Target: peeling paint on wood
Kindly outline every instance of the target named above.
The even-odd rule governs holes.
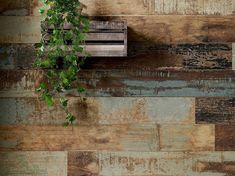
[[[17,150],[30,151],[53,151],[76,150],[96,150],[129,151],[159,151],[159,138],[158,129],[155,123],[140,123],[142,124],[132,123],[134,124],[118,125],[80,126],[76,126],[65,128],[61,125],[57,126],[24,126],[10,125],[12,126],[2,125],[0,127],[0,141],[4,141],[6,143],[11,141],[17,143],[14,148],[11,146],[4,145],[0,146],[1,151]]]
[[[225,0],[227,1],[221,0],[189,0],[185,1],[179,0],[155,0],[155,10],[156,14],[164,14],[168,15],[170,14],[174,15],[178,14],[183,15],[230,15],[234,14],[235,9],[234,8],[234,4],[235,2],[232,0]]]
[[[216,151],[235,151],[235,125],[216,125],[215,128],[215,147]]]
[[[42,176],[63,176],[67,175],[67,152],[0,152],[0,176],[12,175],[17,176],[25,175]]]
[[[196,98],[196,123],[201,123],[224,124],[235,124],[235,98],[231,97],[232,98],[222,97],[221,98],[215,97],[208,97],[204,98]]]
[[[176,124],[174,125],[160,125],[160,151],[186,151],[184,150],[193,151],[212,151],[214,150],[215,140],[214,125],[182,125]]]
[[[125,70],[119,69],[121,70],[84,70],[78,74],[78,78],[81,84],[85,86],[87,90],[87,96],[112,96],[116,97],[129,96],[159,96],[182,97],[182,96],[199,97],[205,96],[210,97],[216,96],[219,97],[234,96],[235,92],[235,73],[232,71],[193,71],[171,70],[150,70],[152,71],[144,70]],[[43,72],[34,70],[0,70],[0,93],[0,97],[31,97],[36,96],[35,91],[35,87],[39,81],[43,79]],[[78,96],[76,90],[72,90],[64,93],[67,95],[72,96]]]
[[[122,98],[114,97],[97,97],[95,98],[89,98],[85,101],[83,101],[79,98],[69,98],[69,110],[79,119],[75,123],[84,124],[120,124],[144,122],[169,123],[177,123],[186,124],[193,123],[195,119],[195,102],[194,98],[183,98],[179,97],[173,98],[156,97],[136,98],[126,97]],[[59,105],[49,109],[45,103],[36,98],[0,98],[0,124],[21,124],[44,125],[59,125],[63,123],[66,115],[64,111]]]
[[[143,16],[113,16],[95,17],[92,19],[101,20],[126,20],[129,28],[128,31],[128,41],[145,41],[149,42],[169,44],[170,43],[198,43],[211,41],[212,42],[233,42],[235,39],[233,32],[235,25],[235,16],[226,16],[221,17],[207,16],[190,16],[176,15],[178,16],[151,15],[149,16],[145,15]],[[36,43],[40,41],[40,17],[22,17],[4,16],[0,18],[2,26],[0,33],[0,43]],[[175,23],[175,21],[181,21],[181,23]],[[143,25],[145,26],[143,29]]]

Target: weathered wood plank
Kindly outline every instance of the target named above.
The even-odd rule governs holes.
[[[137,175],[146,176],[155,176],[159,175],[166,176],[179,176],[183,175],[206,176],[211,176],[234,175],[234,168],[235,164],[234,160],[235,152],[205,152],[193,153],[171,152],[143,152],[139,153],[135,152],[99,152],[99,165],[100,175],[105,176],[111,175],[116,176],[122,175],[123,176]]]
[[[178,14],[183,15],[233,15],[235,10],[234,6],[235,2],[232,0],[225,0],[227,1],[221,0],[189,0],[185,1],[179,0],[155,0],[155,10],[156,14],[164,14],[168,15],[170,14],[174,15]]]
[[[167,123],[171,123],[190,124],[195,122],[195,98],[187,98],[175,97],[177,98],[157,97],[136,98],[126,97],[122,98],[116,97],[97,97],[95,98],[89,98],[85,101],[83,101],[79,98],[69,98],[69,109],[77,118],[79,120],[74,123],[79,124],[126,124],[146,122]],[[48,108],[45,103],[36,98],[0,98],[0,124],[13,124],[50,125],[59,125],[64,123],[66,115],[64,111],[59,104],[52,108]]]
[[[211,97],[212,98],[206,97],[208,98],[196,98],[196,123],[204,123],[223,124],[234,124],[235,122],[235,98],[227,98],[223,97],[219,98]]]
[[[99,174],[99,165],[98,154],[94,151],[71,151],[69,152],[68,153],[68,176],[85,176],[83,175],[92,176],[98,176]]]
[[[160,45],[152,43],[128,42],[128,57],[120,58],[116,58],[112,57],[106,58],[94,57],[86,59],[86,63],[82,68],[89,69],[144,69],[149,70],[158,68],[161,69],[169,68],[182,69],[226,69],[230,70],[232,67],[232,47],[231,43],[211,43],[191,44],[169,45]],[[34,46],[31,44],[2,44],[0,47],[0,69],[27,69],[32,68],[32,65],[36,57]]]
[[[235,43],[233,43],[232,46],[232,69],[235,70]]]
[[[114,96],[118,97],[127,96],[160,96],[183,97],[181,96],[200,97],[204,96],[211,97],[217,96],[220,97],[224,97],[228,96],[233,97],[235,92],[235,73],[232,71],[189,71],[167,70],[150,70],[152,71],[138,69],[136,70],[121,70],[84,70],[78,74],[78,78],[81,84],[86,87],[87,91],[86,96]],[[35,88],[43,78],[43,72],[35,70],[0,70],[0,97],[31,97],[36,96],[35,92]],[[72,96],[78,96],[75,89],[64,93],[67,95]]]
[[[20,176],[24,175],[25,176],[33,175],[38,176],[63,176],[67,175],[67,152],[0,152],[0,176],[5,176],[9,175]]]
[[[0,15],[4,15],[21,16],[29,15],[30,13],[30,0],[0,0]]]
[[[176,124],[174,125],[160,125],[160,151],[186,151],[184,150],[191,151],[212,151],[214,150],[215,140],[214,125],[186,125]]]
[[[94,150],[129,151],[158,151],[159,147],[158,136],[159,136],[157,126],[153,123],[140,123],[142,124],[132,123],[134,124],[122,125],[108,125],[90,126],[92,125],[84,126],[74,126],[66,128],[61,125],[55,126],[23,126],[11,125],[13,126],[1,125],[0,128],[0,150],[3,151],[17,150],[30,151],[53,151],[76,150]]]
[[[215,128],[215,149],[218,151],[235,151],[235,125],[216,125]]]
[[[212,42],[235,42],[235,35],[234,37],[233,32],[235,25],[235,16],[225,16],[221,17],[217,16],[192,16],[172,15],[168,16],[160,15],[151,15],[149,16],[145,15],[143,16],[114,16],[96,17],[92,19],[113,20],[126,20],[129,28],[128,31],[128,41],[147,41],[149,42],[169,44],[170,43],[198,43],[211,41]],[[0,33],[0,43],[35,43],[40,41],[40,17],[23,17],[5,16],[1,16],[0,19],[2,26]],[[175,23],[175,21],[181,21],[181,23]]]

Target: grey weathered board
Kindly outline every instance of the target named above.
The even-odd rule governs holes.
[[[82,101],[79,97],[75,98],[69,97],[69,110],[79,119],[74,124],[85,124],[89,125],[94,124],[126,124],[146,122],[151,122],[171,124],[171,123],[190,124],[195,123],[195,98],[170,97],[172,98],[164,97],[146,97],[142,98],[126,97],[101,97],[89,98],[85,101]],[[66,115],[63,109],[58,103],[52,108],[48,108],[44,102],[36,98],[28,98],[0,98],[0,124],[4,125],[23,125],[21,124],[30,125],[60,125],[64,123]],[[56,99],[56,103],[60,100]]]
[[[201,97],[206,96],[211,97],[215,96],[222,97],[227,97],[225,96],[233,97],[235,93],[235,75],[234,71],[208,71],[204,70],[196,71],[168,70],[146,70],[136,69],[130,70],[125,69],[113,70],[100,70],[84,70],[78,74],[78,79],[83,86],[85,86],[87,96],[160,96],[183,97],[181,96]],[[31,70],[0,70],[0,97],[29,97],[36,96],[35,89],[43,78],[43,71]],[[78,96],[75,89],[64,93],[67,95],[72,96]]]
[[[155,68],[164,69],[168,68],[181,69],[228,69],[228,70],[232,68],[232,47],[231,43],[212,43],[190,44],[175,44],[169,45],[149,43],[129,42],[128,45],[128,57],[121,57],[117,59],[113,59],[112,57],[105,57],[87,58],[84,66],[82,67],[85,69],[153,69],[157,69]],[[35,47],[31,44],[0,44],[0,69],[28,69],[32,68],[32,65],[35,60],[36,56]]]

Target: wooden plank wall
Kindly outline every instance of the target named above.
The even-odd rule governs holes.
[[[40,40],[40,20],[38,9],[42,4],[37,0],[0,0],[0,22],[1,26],[0,35],[0,176],[42,175],[55,176],[128,176],[132,175],[141,176],[220,176],[235,175],[235,44],[235,0],[82,0],[87,6],[85,13],[89,15],[91,19],[106,20],[126,20],[128,24],[128,57],[118,58],[88,58],[82,72],[78,76],[79,80],[87,89],[87,100],[83,103],[74,90],[65,93],[70,98],[69,109],[79,118],[73,126],[66,128],[62,127],[64,114],[59,106],[48,109],[44,102],[39,101],[34,91],[40,80],[44,80],[43,71],[33,70],[31,65],[35,59],[34,43]]]

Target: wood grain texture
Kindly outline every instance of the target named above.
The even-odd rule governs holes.
[[[117,176],[121,174],[123,176],[136,175],[147,176],[151,175],[155,176],[159,175],[166,176],[172,176],[193,175],[197,176],[234,175],[234,167],[235,165],[234,160],[234,156],[235,156],[233,152],[196,152],[192,153],[172,152],[144,152],[140,153],[134,152],[98,152],[99,156],[99,165],[100,175],[105,176],[114,175],[112,176]]]
[[[232,46],[232,69],[235,70],[235,43],[233,43]]]
[[[8,16],[12,15],[12,16],[16,15],[14,16],[22,16],[29,15],[30,13],[30,0],[0,0],[0,15]]]
[[[215,128],[215,149],[218,151],[235,151],[235,125],[216,125]]]
[[[212,151],[214,150],[215,140],[214,125],[182,125],[176,124],[174,125],[160,125],[160,151],[185,151],[186,149],[189,151]]]
[[[97,97],[95,98],[89,98],[85,101],[83,101],[79,98],[69,98],[69,109],[78,119],[74,124],[126,124],[146,122],[167,123],[173,123],[190,124],[195,122],[195,98],[187,98],[175,97],[177,98],[157,97],[134,98],[128,97]],[[0,98],[0,124],[12,124],[18,125],[22,124],[29,125],[60,125],[64,123],[66,115],[64,111],[60,106],[58,98],[55,101],[59,103],[54,107],[50,108],[43,102],[36,98]]]
[[[227,1],[221,0],[189,0],[185,1],[179,0],[155,0],[155,12],[158,14],[167,14],[167,15],[171,14],[176,15],[176,14],[187,15],[233,15],[235,10],[235,5],[234,7],[235,2],[232,0],[225,0]]]
[[[101,20],[123,20],[127,21],[128,27],[128,41],[145,41],[152,42],[160,44],[165,43],[163,44],[189,43],[214,42],[234,42],[235,38],[233,32],[235,25],[235,16],[225,16],[221,17],[217,16],[188,16],[178,15],[176,16],[172,15],[168,16],[160,15],[152,15],[148,16],[144,15],[142,16],[113,16],[95,17],[92,19]],[[1,16],[0,19],[2,26],[0,33],[0,43],[34,43],[39,42],[40,38],[40,17],[23,17],[5,16]],[[181,21],[181,23],[175,23],[175,21]]]
[[[234,124],[235,122],[235,98],[230,97],[232,98],[227,97],[221,98],[212,97],[210,98],[206,97],[208,98],[196,98],[196,123],[203,123],[222,124]]]
[[[21,151],[57,151],[80,150],[94,150],[129,151],[159,151],[158,133],[157,126],[153,123],[140,123],[142,124],[132,123],[134,124],[118,125],[80,126],[76,126],[65,128],[61,125],[55,126],[37,126],[29,125],[31,126],[13,125],[0,125],[0,151],[6,151],[14,150]]]
[[[106,58],[94,57],[86,59],[86,62],[83,68],[88,69],[143,69],[149,70],[158,68],[161,69],[169,68],[180,69],[226,69],[230,70],[232,67],[232,47],[231,43],[204,43],[198,44],[160,45],[152,43],[128,42],[128,57],[119,58],[110,57]],[[31,69],[36,56],[35,50],[33,44],[0,44],[0,69]]]
[[[17,176],[23,176],[21,175],[27,176],[31,175],[38,176],[63,176],[67,175],[67,152],[46,152],[41,151],[43,152],[0,152],[0,176],[8,176],[12,175]]]
[[[169,70],[137,70],[133,69],[125,70],[120,69],[118,70],[95,70],[84,70],[77,75],[80,82],[87,89],[86,96],[112,96],[116,97],[131,96],[161,96],[180,97],[184,96],[197,97],[201,97],[205,96],[210,97],[216,96],[219,97],[234,96],[235,90],[235,73],[232,71],[191,71]],[[36,97],[35,88],[43,78],[43,72],[34,70],[0,70],[0,93],[0,97]],[[75,89],[64,93],[67,95],[72,96],[78,96]]]

